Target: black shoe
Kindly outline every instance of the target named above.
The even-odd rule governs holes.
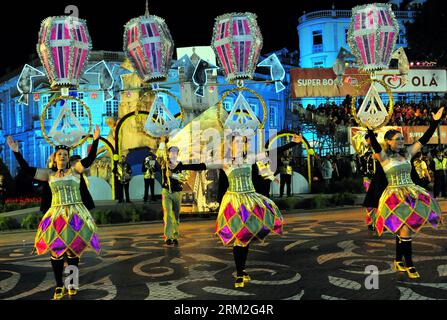
[[[173,239],[172,242],[174,246],[178,246],[179,244],[177,239]]]
[[[173,244],[173,241],[171,239],[167,239],[165,242],[165,244],[169,246]]]
[[[371,231],[375,231],[375,229],[374,225],[368,225],[368,230]]]

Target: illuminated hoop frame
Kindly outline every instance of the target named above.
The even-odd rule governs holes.
[[[303,137],[302,138],[301,144],[305,147],[307,155],[307,166],[308,182],[308,186],[309,190],[311,190],[312,180],[312,178],[311,156],[312,156],[316,155],[314,150],[309,144],[307,140]],[[284,137],[288,138],[289,137],[294,137],[292,136],[297,135],[299,134],[294,132],[290,131],[288,132],[281,132],[276,135],[269,140],[268,141],[266,145],[266,150],[268,150],[269,151],[274,142],[279,139]]]
[[[224,93],[221,98],[218,102],[218,118],[220,125],[221,123],[222,128],[224,128],[224,124],[222,124],[221,119],[221,110],[223,107],[223,101],[232,93],[245,91],[249,92],[255,96],[260,102],[263,108],[263,119],[259,129],[264,129],[265,123],[266,123],[267,113],[266,103],[260,94],[253,90],[245,87],[238,87]]]
[[[382,124],[372,129],[379,129],[384,126],[387,125],[393,113],[394,109],[394,103],[392,94],[391,90],[387,84],[382,80],[369,78],[358,85],[354,95],[353,95],[351,103],[351,112],[356,122],[362,127],[369,128],[364,122],[360,120],[357,114],[356,104],[359,91],[362,89],[365,84],[370,83],[372,86],[375,81],[380,84],[385,88],[387,95],[388,93],[389,101],[388,114]]]
[[[167,90],[161,89],[156,89],[154,90],[149,90],[144,93],[139,99],[139,104],[143,102],[142,100],[146,97],[149,96],[157,95],[158,93],[162,93],[166,94],[175,100],[180,109],[180,115],[176,117],[173,115],[176,119],[180,119],[179,127],[181,127],[183,123],[184,119],[184,110],[179,99],[173,94]],[[144,131],[147,135],[153,138],[160,138],[158,137],[153,136],[146,131]],[[149,111],[149,115],[156,101],[154,100]],[[135,115],[138,116],[138,111],[137,109]]]
[[[88,131],[84,137],[76,143],[69,148],[73,149],[83,144],[89,137],[90,133],[92,129],[92,117],[91,112],[88,106],[81,100],[75,97],[71,96],[59,96],[50,100],[42,111],[40,119],[42,134],[43,132],[43,136],[48,143],[53,146],[57,146],[50,138],[47,134],[45,130],[45,117],[47,112],[50,107],[54,105],[58,102],[63,100],[70,101],[75,101],[79,103],[86,111],[88,115],[89,123],[89,127]]]

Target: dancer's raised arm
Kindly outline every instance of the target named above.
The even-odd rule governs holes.
[[[96,158],[99,141],[100,134],[100,130],[98,125],[96,125],[95,130],[93,135],[94,141],[92,145],[89,153],[88,156],[75,164],[74,169],[79,173],[83,173],[85,169],[89,168],[93,163]]]
[[[438,127],[440,121],[445,107],[441,107],[436,113],[437,114],[432,113],[432,120],[429,127],[422,137],[416,142],[407,148],[408,152],[412,157],[421,150],[422,146],[426,145],[429,141]]]
[[[37,180],[42,181],[48,181],[49,177],[49,174],[48,169],[43,168],[41,169],[34,167],[30,167],[29,165],[23,157],[23,156],[19,151],[19,147],[12,137],[13,136],[9,136],[8,135],[7,140],[8,145],[13,152],[14,155],[19,165],[25,173],[26,174],[32,177]]]

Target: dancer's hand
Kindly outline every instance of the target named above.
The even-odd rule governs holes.
[[[13,152],[19,152],[19,145],[13,140],[12,136],[8,136],[7,139],[7,141],[8,145]]]
[[[438,121],[440,119],[441,119],[444,109],[444,107],[441,107],[437,112],[436,114],[432,113],[433,120]]]
[[[274,183],[278,184],[279,185],[280,185],[280,181],[279,178],[275,178],[274,181]]]
[[[98,125],[95,126],[95,132],[94,130],[93,136],[94,140],[97,140],[100,136],[100,129]]]

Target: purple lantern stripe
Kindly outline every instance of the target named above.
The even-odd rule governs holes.
[[[147,23],[146,25],[148,37],[150,37],[150,38],[154,37],[154,34],[151,24]]]
[[[157,58],[155,46],[155,43],[151,43],[150,46],[150,53],[148,56],[148,57],[150,60],[150,65],[152,72],[155,72],[157,68]]]
[[[366,15],[367,14],[363,13],[361,15],[361,29],[366,29]]]
[[[245,43],[246,42],[242,41],[238,44],[240,45],[239,57],[239,71],[241,72],[246,69],[245,68],[244,61],[246,60],[244,59],[245,53]]]
[[[366,64],[370,64],[370,59],[368,47],[367,36],[363,36],[361,37],[362,41],[362,46],[364,50],[365,55],[364,59],[365,57],[364,64],[366,61]]]
[[[57,55],[59,67],[58,77],[63,78],[65,78],[64,73],[64,65],[63,52],[62,47],[57,47]]]
[[[62,24],[58,24],[57,27],[57,39],[60,40],[62,39]]]
[[[247,67],[248,65],[248,58],[250,54],[250,51],[252,43],[251,41],[246,41],[245,44],[245,53],[244,66]],[[258,60],[253,60],[256,61]]]
[[[385,12],[385,16],[388,22],[388,26],[392,26],[393,24],[391,16],[389,13],[390,12]]]
[[[250,29],[248,25],[247,19],[244,19],[243,23],[244,23],[245,34],[247,35],[251,34]]]
[[[153,65],[153,71],[159,71],[159,64],[158,53],[158,49],[157,47],[158,43],[152,43],[151,45],[152,49]]]
[[[227,74],[229,73],[228,62],[226,57],[223,53],[222,48],[222,46],[217,46],[216,49],[220,58],[220,59],[223,63],[225,71]]]
[[[236,67],[239,72],[240,68],[240,42],[235,42],[233,46],[234,48],[234,53],[236,61]]]
[[[227,42],[227,44],[225,44],[225,55],[228,60],[228,64],[229,66],[230,72],[234,72],[234,68],[232,59],[230,46]]]
[[[80,27],[76,28],[76,32],[75,33],[77,36],[77,40],[80,41],[84,42],[82,37],[80,28],[78,28]]]
[[[243,27],[243,22],[242,20],[238,20],[238,30],[240,35],[245,35],[245,29]]]
[[[88,39],[86,34],[84,26],[81,26],[80,29],[81,29],[82,41],[82,42],[87,44],[88,43]]]
[[[157,28],[155,23],[152,23],[152,27],[154,35],[154,36],[159,37],[160,35]]]
[[[225,29],[225,23],[220,23],[222,24],[219,24],[220,31],[218,35],[218,40],[222,39],[224,37]]]

